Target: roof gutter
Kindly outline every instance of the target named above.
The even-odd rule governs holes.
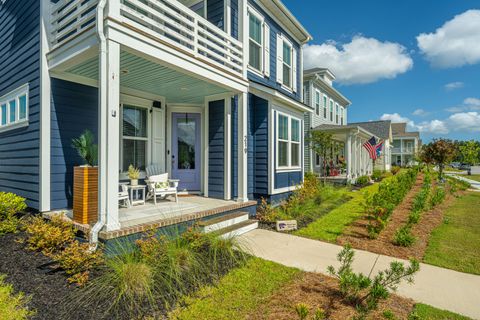
[[[99,52],[100,58],[99,69],[99,116],[100,122],[99,127],[100,139],[101,141],[105,135],[101,133],[105,128],[102,129],[102,120],[104,117],[103,113],[106,113],[107,107],[107,94],[106,90],[107,86],[107,50],[106,37],[104,33],[104,11],[108,0],[100,0],[97,6],[96,19],[97,20],[96,27],[96,33],[99,43]],[[100,186],[99,191],[100,206],[99,211],[99,218],[97,222],[92,228],[89,236],[89,240],[92,250],[96,250],[98,246],[98,235],[100,231],[106,223],[106,212],[104,207],[105,203],[104,199],[102,199],[102,192]],[[99,170],[102,171],[101,166],[105,166],[105,161],[100,160],[100,166]],[[104,174],[100,171],[100,180],[105,179]],[[103,152],[99,152],[101,158],[106,156]],[[105,146],[104,142],[100,141],[100,146]]]

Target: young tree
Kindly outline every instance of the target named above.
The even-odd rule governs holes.
[[[464,162],[470,165],[474,165],[479,162],[480,162],[480,144],[478,141],[470,140],[471,141],[466,141],[462,144],[459,147],[459,152]]]
[[[326,174],[327,160],[331,152],[336,152],[336,146],[331,133],[324,132],[316,130],[311,130],[308,138],[308,142],[310,143],[312,150],[322,158],[323,164],[323,168],[324,182],[326,182]]]
[[[420,158],[423,163],[437,165],[439,169],[439,174],[441,178],[443,176],[443,172],[445,165],[449,163],[454,159],[457,154],[457,149],[455,145],[451,140],[445,139],[435,139],[431,142],[423,146],[420,154]]]

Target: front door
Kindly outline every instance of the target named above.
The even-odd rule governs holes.
[[[201,127],[200,129],[201,118],[200,113],[172,113],[172,155],[171,159],[172,163],[172,179],[180,179],[179,186],[179,190],[184,191],[200,191],[201,176],[200,172],[201,164],[201,139]]]

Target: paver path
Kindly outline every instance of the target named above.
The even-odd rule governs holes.
[[[415,277],[415,284],[401,284],[397,293],[402,296],[410,298],[416,301],[465,315],[475,319],[480,319],[480,276],[472,275],[425,264],[421,264],[421,268]],[[327,267],[331,265],[338,267],[336,257],[342,248],[338,245],[265,230],[257,229],[238,237],[249,249],[250,253],[258,257],[292,267],[296,267],[304,271],[326,273]],[[391,261],[408,261],[359,250],[355,250],[355,261],[353,265],[354,270],[368,275],[374,263],[373,274],[388,267]]]

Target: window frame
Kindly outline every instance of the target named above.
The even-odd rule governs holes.
[[[275,125],[275,134],[276,162],[275,160],[276,169],[280,171],[284,171],[301,170],[302,166],[302,127],[302,119],[298,117],[276,110]],[[287,166],[279,166],[279,142],[287,142]],[[287,140],[279,138],[279,120],[281,116],[285,117],[287,118],[288,132],[288,138]],[[298,165],[292,165],[292,144],[295,144],[299,146],[298,159]],[[293,141],[292,137],[293,135],[292,124],[292,120],[298,121],[298,141]]]
[[[315,111],[317,116],[320,116],[321,98],[321,92],[317,89],[315,89],[314,101]]]
[[[261,45],[255,40],[250,37],[250,16],[248,16],[248,68],[252,71],[264,77],[264,72],[265,60],[264,56],[265,46],[265,38],[264,40],[265,34],[265,18],[253,8],[249,6],[247,10],[248,15],[253,14],[253,16],[257,18],[260,22],[260,29]],[[259,52],[260,56],[260,69],[256,68],[250,64],[250,41],[254,41],[258,45],[261,47]]]
[[[339,124],[339,104],[337,103],[335,103],[335,123],[338,124]]]
[[[151,122],[150,116],[151,118],[150,109],[152,108],[139,104],[127,102],[122,102],[120,110],[120,155],[119,159],[120,163],[120,173],[124,175],[128,172],[123,170],[124,164],[124,149],[123,144],[124,140],[128,140],[145,141],[146,144],[145,149],[145,167],[148,166],[150,159],[151,134],[150,124]],[[124,106],[133,107],[140,109],[144,109],[146,114],[146,137],[142,137],[124,136],[123,131],[123,118]],[[145,172],[143,169],[141,172]]]
[[[328,119],[328,115],[327,111],[328,105],[328,99],[327,95],[323,95],[324,113],[323,111],[324,119]]]
[[[334,123],[333,122],[334,103],[333,99],[330,99],[330,118],[329,116],[330,122]]]
[[[29,82],[15,89],[0,97],[0,132],[3,132],[26,126],[28,126],[29,122]],[[20,111],[21,105],[20,100],[25,97],[25,118],[20,118]],[[14,104],[14,119],[11,119],[12,114],[11,109],[11,105],[12,101]],[[5,125],[2,120],[5,116]]]
[[[282,82],[281,86],[288,91],[293,92],[293,62],[294,56],[293,52],[294,48],[293,45],[286,37],[282,36],[282,49],[281,47],[282,53]],[[283,76],[284,68],[284,67],[289,65],[285,63],[284,49],[285,43],[290,49],[290,64],[289,69],[290,67],[289,78],[289,85],[285,84],[285,77]],[[276,49],[279,50],[279,48]]]

